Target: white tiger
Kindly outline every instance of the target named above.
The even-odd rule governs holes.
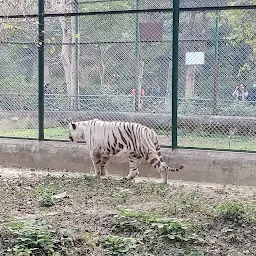
[[[155,168],[159,172],[165,183],[167,183],[168,175],[169,171],[175,172],[183,168],[183,165],[178,168],[172,168],[167,166],[162,157],[156,133],[151,129],[138,123],[122,122],[117,121],[109,122],[93,119],[93,120],[70,123],[69,128],[69,138],[71,142],[76,142],[81,140],[85,140],[87,145],[90,156],[92,160],[95,171],[95,175],[98,177],[106,174],[105,167],[111,156],[118,155],[123,152],[128,152],[129,156],[129,165],[130,171],[126,179],[131,180],[139,174],[138,168],[143,158]]]

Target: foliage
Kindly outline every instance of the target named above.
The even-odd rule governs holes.
[[[252,51],[249,58],[247,58],[247,62],[240,66],[239,71],[239,75],[242,73],[248,73],[247,70],[255,76],[255,69],[256,47],[256,42],[255,38],[256,34],[254,27],[255,21],[255,15],[254,10],[245,10],[241,9],[243,10],[224,11],[222,15],[225,23],[232,27],[232,32],[226,37],[234,46],[243,44],[249,46]],[[234,0],[230,0],[230,5],[240,4],[241,1]],[[256,4],[255,0],[251,0],[251,4]]]
[[[36,220],[28,220],[15,220],[7,224],[3,230],[0,238],[3,238],[5,242],[3,243],[8,243],[9,249],[4,253],[10,252],[17,256],[35,256],[39,255],[44,256],[54,256],[57,251],[68,251],[65,249],[73,245],[74,238],[73,233],[69,230],[65,229],[55,230],[52,226],[48,224],[44,221]]]
[[[8,251],[14,252],[14,255],[22,255],[27,256],[32,255],[36,255],[37,251],[43,253],[41,254],[46,254],[54,252],[54,243],[52,235],[53,232],[52,227],[40,222],[25,220],[27,221],[12,222],[8,225],[6,231],[11,240],[12,247]]]
[[[87,186],[92,187],[95,183],[95,178],[90,172],[88,175],[87,173],[84,177],[84,181],[85,180]]]
[[[237,224],[242,224],[248,222],[255,222],[255,218],[253,213],[255,209],[256,208],[250,205],[244,205],[243,203],[231,202],[233,201],[229,202],[226,202],[222,203],[217,207],[217,211],[219,215],[219,217],[223,218],[224,221],[229,221],[233,222]]]
[[[38,189],[39,199],[39,204],[44,207],[49,207],[54,205],[56,201],[54,197],[53,198],[54,193],[54,189],[50,187],[40,186],[39,191]]]
[[[123,237],[111,235],[108,235],[105,242],[105,246],[107,249],[107,255],[117,255],[115,256],[124,255],[132,255],[132,251],[137,247],[137,242],[134,238],[128,237]]]
[[[255,253],[255,206],[253,198],[256,189],[230,185],[224,186],[215,185],[207,186],[193,183],[175,182],[173,184],[165,185],[149,182],[124,183],[120,180],[109,178],[98,181],[90,176],[66,174],[60,175],[52,173],[48,175],[22,176],[22,181],[16,177],[1,182],[1,202],[0,245],[0,254],[8,256],[14,255],[25,256],[75,256],[84,255],[93,256],[100,255],[149,256],[158,255],[189,256],[218,255],[237,255],[242,251],[249,255]],[[61,204],[56,204],[53,211],[39,207],[37,191],[43,184],[44,188],[54,187],[56,191],[68,191],[72,196]],[[119,200],[118,192],[121,192],[120,201],[124,199],[126,207],[116,207],[115,199]],[[31,220],[23,220],[28,214],[34,218]],[[16,217],[10,224],[10,214]],[[75,237],[69,229],[75,230]],[[31,189],[31,183],[35,189]],[[65,229],[59,229],[60,225]],[[128,195],[129,201],[125,200]]]
[[[120,187],[116,187],[114,191],[113,192],[113,196],[115,200],[116,200],[118,204],[123,204],[127,203],[132,195],[132,193],[130,189],[125,189]]]
[[[148,246],[153,246],[158,243],[173,242],[182,242],[184,243],[197,241],[198,237],[189,230],[189,226],[182,221],[177,219],[168,218],[164,218],[158,217],[150,213],[146,212],[136,212],[132,211],[122,208],[120,208],[119,214],[115,216],[116,221],[113,227],[114,230],[130,234],[132,233],[137,234],[137,239],[139,239],[142,243],[147,242]]]

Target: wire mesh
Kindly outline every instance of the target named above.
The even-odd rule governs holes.
[[[64,0],[58,1],[52,0],[46,2],[46,13],[60,13],[77,12],[95,12],[111,11],[134,10],[157,9],[172,8],[173,4],[173,0],[156,0],[158,1],[150,0],[82,0],[78,1],[78,6],[76,7],[72,5],[72,1]],[[251,5],[253,4],[252,0],[242,0],[244,1],[236,0],[231,1],[229,0],[214,0],[210,1],[202,0],[196,0],[190,1],[184,0],[180,0],[180,8],[189,8],[208,7],[238,5],[236,6],[247,5]]]
[[[49,17],[45,18],[45,135],[46,139],[67,139],[67,122],[71,120],[82,120],[96,118],[107,120],[123,120],[139,122],[153,128],[159,134],[161,145],[171,146],[172,62],[172,16],[171,11],[153,12],[108,14]],[[234,11],[184,11],[180,12],[179,55],[178,146],[187,147],[237,149],[255,150],[256,90],[252,85],[256,82],[255,51],[255,10],[246,10],[242,9]],[[0,136],[22,136],[37,137],[37,83],[37,33],[38,25],[37,18],[9,19],[9,15],[18,15],[37,14],[37,0],[29,1],[0,1],[0,14],[6,18],[1,19],[0,34],[0,46],[2,65],[0,72]],[[46,13],[73,13],[97,11],[101,12],[113,10],[160,9],[172,7],[172,1],[166,0],[77,0],[47,0],[45,4]],[[204,0],[188,1],[180,0],[180,7],[194,8],[233,5],[252,5],[254,1],[222,0],[208,1]]]
[[[0,78],[0,114],[1,118],[0,123],[0,136],[17,137],[37,137],[38,132],[37,129],[37,97],[37,46],[35,42],[36,38],[37,23],[35,19],[10,19],[6,18],[1,20],[0,37],[0,57],[1,61]]]
[[[28,15],[37,14],[37,0],[1,0],[0,3],[0,16],[4,16],[6,17],[14,15]]]
[[[179,146],[245,150],[255,150],[255,139],[256,131],[255,127],[256,107],[256,89],[252,86],[256,82],[255,63],[255,32],[250,33],[255,21],[255,11],[241,10],[237,11],[197,12],[186,12],[181,14],[180,40],[179,55],[180,68],[179,77],[179,113],[181,117],[179,121],[179,137],[178,135]]]
[[[170,127],[161,128],[157,123],[161,118],[158,113],[171,113],[170,107],[166,104],[171,100],[166,95],[170,92],[171,62],[169,55],[171,51],[171,13],[138,14],[103,15],[59,18],[46,18],[45,36],[46,40],[45,52],[46,56],[45,69],[45,80],[48,91],[45,93],[46,129],[51,129],[55,128],[57,132],[52,134],[46,133],[46,138],[67,138],[66,129],[66,120],[83,119],[98,117],[107,120],[118,120],[137,121],[155,128],[163,137],[165,144],[170,145]],[[152,25],[152,21],[163,29],[157,35],[148,24]],[[135,111],[144,115],[134,118]],[[136,91],[140,85],[140,96]],[[143,34],[139,32],[144,24]],[[153,119],[151,114],[156,115]],[[142,38],[148,36],[152,38]]]

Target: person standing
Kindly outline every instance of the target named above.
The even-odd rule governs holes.
[[[244,85],[242,84],[241,84],[237,86],[235,90],[235,91],[231,94],[235,97],[236,101],[245,101],[245,97],[246,98],[248,94],[246,90]]]

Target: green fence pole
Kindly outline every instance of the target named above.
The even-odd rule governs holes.
[[[219,87],[218,89],[219,77],[219,62],[218,64],[219,58],[219,34],[220,16],[220,12],[218,9],[216,12],[216,16],[215,35],[215,51],[214,70],[214,79],[213,98],[213,114],[216,115],[218,114],[218,93]],[[220,3],[219,2],[220,0],[217,1],[217,5],[219,8]]]
[[[172,57],[172,149],[176,149],[177,147],[177,132],[178,120],[177,116],[178,102],[178,54],[179,43],[178,45],[179,33],[179,0],[173,0],[173,36]]]
[[[75,110],[78,110],[79,108],[79,70],[78,72],[79,64],[79,38],[79,17],[77,14],[75,17],[75,60],[76,72],[75,77],[76,95],[75,106]],[[75,0],[75,11],[78,12],[78,0]]]
[[[39,141],[43,141],[44,139],[44,0],[38,0],[38,44],[39,42],[38,49],[38,121],[39,131],[38,129],[39,134],[38,137]]]
[[[136,58],[139,54],[139,13],[136,13],[136,39],[135,52]],[[140,0],[136,0],[136,10],[138,11],[140,7]]]
[[[134,106],[135,112],[137,112],[139,111],[140,98],[141,94],[141,90],[140,71],[140,38],[139,19],[139,13],[136,13],[136,43],[135,47],[136,65],[136,82],[137,86],[135,94],[135,108]],[[136,0],[136,10],[139,10],[140,6],[140,0]]]

